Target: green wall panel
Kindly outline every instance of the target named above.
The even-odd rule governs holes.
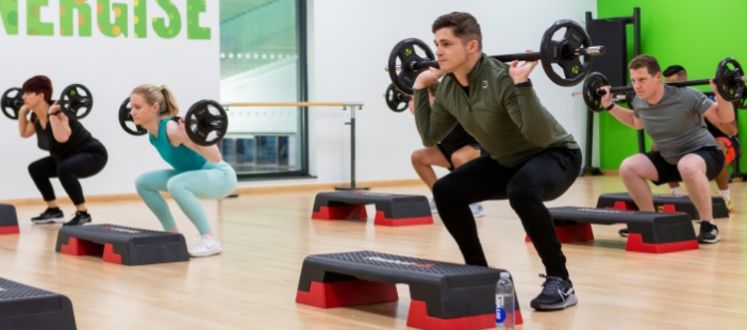
[[[747,42],[744,42],[747,32],[747,1],[743,0],[610,0],[597,0],[598,13],[596,18],[631,16],[635,7],[641,9],[641,52],[656,56],[662,68],[674,64],[681,64],[687,69],[690,79],[698,79],[712,77],[720,60],[727,56],[735,57],[743,66],[747,68]],[[625,126],[608,114],[604,113],[599,117],[600,165],[602,169],[617,169],[624,158],[637,152],[637,138],[634,130]],[[747,128],[747,118],[739,118],[740,140]],[[747,111],[741,111],[737,114],[741,117],[747,116]],[[629,40],[632,40],[632,30],[629,29]],[[745,164],[746,157],[742,155],[741,162]],[[650,147],[651,143],[649,139],[645,146]],[[704,87],[700,90],[709,90],[711,87]],[[628,48],[632,53],[632,43]]]

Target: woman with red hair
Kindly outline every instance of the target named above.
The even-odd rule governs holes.
[[[50,151],[49,155],[31,163],[28,168],[30,175],[43,197],[48,208],[38,216],[31,218],[32,222],[38,224],[53,223],[55,219],[60,219],[65,216],[57,203],[55,194],[49,178],[57,177],[76,208],[75,216],[63,225],[81,225],[92,221],[88,212],[79,179],[92,176],[101,171],[107,162],[108,157],[105,147],[87,131],[75,117],[66,115],[57,103],[51,102],[52,84],[48,77],[40,75],[29,79],[22,85],[22,96],[24,103],[19,112],[18,124],[21,137],[26,138],[36,135],[39,149]]]

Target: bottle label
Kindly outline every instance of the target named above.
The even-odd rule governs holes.
[[[496,297],[496,323],[498,324],[502,324],[505,320],[506,312],[504,306],[504,297],[499,295],[497,296]]]
[[[499,324],[503,324],[506,318],[506,316],[505,309],[501,307],[496,307],[496,323]]]

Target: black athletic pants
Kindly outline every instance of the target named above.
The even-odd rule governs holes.
[[[38,160],[33,162],[28,166],[28,170],[35,184],[41,193],[45,201],[52,201],[56,199],[54,191],[49,178],[57,177],[70,198],[76,206],[85,203],[85,199],[78,179],[93,176],[102,170],[107,162],[108,156],[105,147],[101,144],[96,142],[58,162],[50,156]]]
[[[490,199],[508,199],[511,206],[518,215],[527,234],[531,239],[545,267],[547,276],[557,276],[565,279],[569,277],[565,264],[566,260],[555,232],[554,225],[548,210],[542,202],[560,197],[571,185],[580,173],[581,163],[581,154],[578,149],[554,148],[541,152],[517,167],[506,167],[501,165],[487,154],[465,164],[437,181],[433,188],[434,198],[441,218],[450,233],[455,239],[467,264],[474,265],[487,266],[487,261],[480,243],[475,222],[469,208],[469,204]]]

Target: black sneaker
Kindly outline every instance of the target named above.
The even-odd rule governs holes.
[[[700,226],[700,231],[698,237],[698,243],[712,244],[717,242],[720,240],[719,231],[716,225],[708,221],[701,221]]]
[[[90,214],[85,211],[77,211],[75,215],[70,221],[63,224],[63,226],[74,226],[83,225],[92,221]]]
[[[546,278],[545,282],[542,284],[543,288],[540,294],[530,302],[530,306],[537,311],[548,311],[561,310],[577,304],[577,298],[571,282],[555,276],[546,276],[540,273],[540,277]]]
[[[31,222],[35,224],[45,224],[54,223],[54,219],[61,219],[65,216],[62,211],[58,206],[54,208],[48,208],[42,213],[38,216],[31,218]]]
[[[628,237],[629,235],[629,229],[627,228],[622,228],[624,229],[620,229],[618,232],[621,237]]]

